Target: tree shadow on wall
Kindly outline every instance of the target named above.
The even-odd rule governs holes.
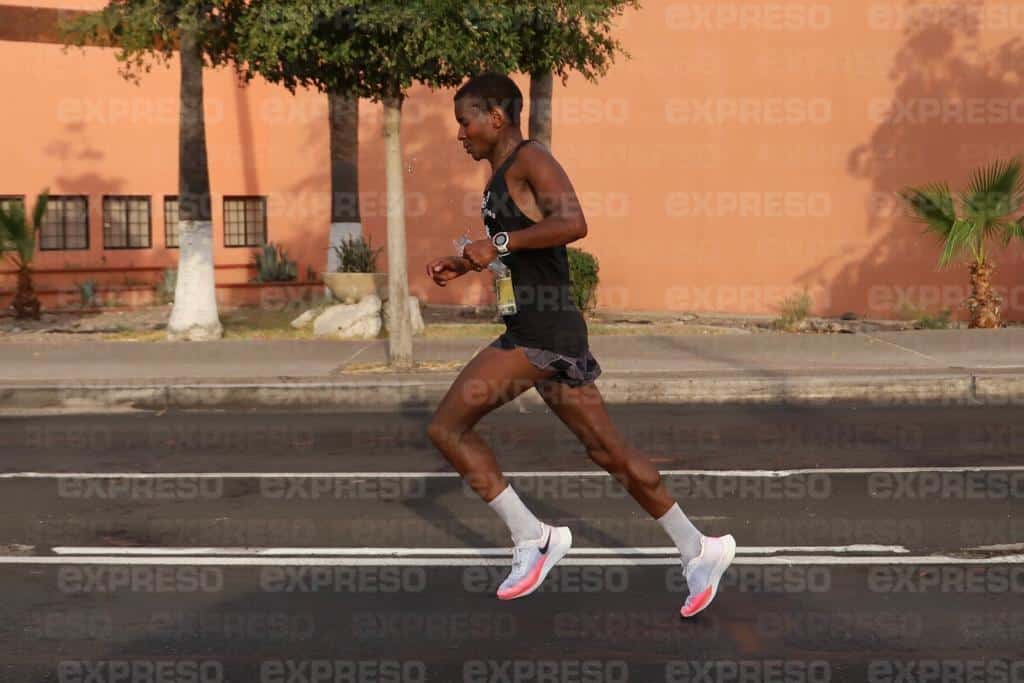
[[[426,264],[436,257],[454,254],[453,240],[465,232],[476,240],[485,236],[479,207],[483,188],[490,171],[486,163],[474,164],[457,143],[457,129],[451,109],[451,92],[446,90],[432,91],[421,85],[411,90],[403,106],[402,145],[408,275],[410,294],[430,303],[474,305],[493,302],[493,292],[489,274],[470,274],[442,288],[435,285],[426,275]],[[359,177],[360,213],[364,232],[376,247],[385,247],[377,264],[382,271],[387,269],[386,183],[381,103],[360,100]],[[323,168],[296,180],[285,189],[295,197],[312,197],[326,205],[329,220],[330,168],[329,161]],[[326,98],[324,94],[324,127],[310,125],[306,145],[327,145],[326,118]],[[314,235],[322,235],[325,248],[328,228],[325,224],[322,231],[318,226]]]
[[[869,100],[866,110],[871,122],[878,124],[869,140],[850,151],[846,168],[851,175],[871,182],[866,204],[868,247],[851,259],[844,249],[799,276],[804,284],[823,283],[832,293],[830,308],[836,311],[854,310],[869,317],[898,318],[904,305],[934,312],[941,308],[953,308],[954,317],[966,317],[961,305],[968,288],[967,268],[961,264],[940,272],[936,266],[940,249],[936,238],[924,234],[897,193],[905,187],[947,181],[955,192],[966,186],[974,169],[998,159],[1007,159],[1024,150],[1020,137],[1024,122],[1024,40],[1016,37],[995,47],[982,45],[978,13],[969,10],[984,7],[979,2],[961,2],[942,7],[911,3],[900,49],[896,54],[889,76],[895,87],[890,98]],[[996,284],[1012,288],[1023,272],[1019,248],[1012,248],[997,260]],[[1015,307],[1009,298],[1004,304],[1005,319],[1024,319],[1024,296]]]

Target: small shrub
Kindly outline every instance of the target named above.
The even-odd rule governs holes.
[[[901,319],[911,321],[916,329],[948,329],[951,323],[952,311],[950,308],[943,308],[936,314],[932,314],[923,309],[917,308],[905,302],[900,307],[898,313]]]
[[[333,247],[339,259],[339,264],[336,272],[361,273],[371,273],[378,272],[376,262],[378,256],[384,247],[373,250],[370,238],[351,235],[342,239],[341,243]]]
[[[97,284],[95,280],[90,279],[80,283],[76,282],[75,285],[78,290],[80,298],[80,306],[83,308],[91,307],[96,305],[96,292]]]
[[[176,289],[177,273],[177,269],[164,269],[162,280],[156,285],[156,292],[158,301],[162,304],[167,304],[173,302]]]
[[[919,317],[915,322],[916,326],[920,329],[948,329],[950,325],[952,313],[951,309],[947,308],[941,310],[938,314],[934,315],[926,313]]]
[[[288,259],[286,253],[282,247],[270,243],[263,246],[256,256],[255,265],[257,269],[256,282],[280,282],[297,280],[297,266],[295,262]]]
[[[573,300],[581,311],[590,310],[596,303],[596,291],[599,281],[599,264],[597,258],[579,248],[568,247],[567,249]]]
[[[785,330],[794,330],[806,319],[810,311],[812,301],[808,293],[805,291],[801,294],[787,297],[780,303],[780,316],[776,321],[776,326]]]

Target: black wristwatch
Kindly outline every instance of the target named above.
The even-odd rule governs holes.
[[[492,243],[500,255],[508,254],[509,250],[508,246],[509,242],[509,237],[507,232],[499,232],[492,237]]]

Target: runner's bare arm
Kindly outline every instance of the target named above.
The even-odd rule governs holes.
[[[561,166],[544,148],[531,144],[523,147],[519,154],[520,165],[524,169],[527,182],[531,187],[544,219],[527,228],[509,233],[509,250],[544,248],[565,245],[582,238],[587,234],[587,225],[582,209],[570,180]]]
[[[441,257],[427,264],[427,273],[438,286],[446,286],[447,282],[462,276],[468,272],[478,269],[467,259],[459,257]]]

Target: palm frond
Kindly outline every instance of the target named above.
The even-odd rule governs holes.
[[[947,185],[942,183],[926,185],[919,188],[906,188],[900,194],[909,204],[917,220],[926,224],[928,230],[945,239],[953,228],[957,218],[952,196]]]
[[[1021,218],[1017,220],[1010,221],[1000,224],[1000,240],[1005,248],[1012,240],[1019,240],[1024,241],[1024,225]]]
[[[11,219],[6,210],[0,204],[0,254],[13,249],[13,243],[10,241],[8,225]]]
[[[962,199],[966,216],[974,222],[985,237],[990,236],[994,225],[1019,209],[1024,198],[1024,185],[1022,181],[1020,159],[1016,157],[1008,161],[996,161],[975,171],[972,177],[968,190],[962,195]]]
[[[977,237],[977,225],[968,219],[957,219],[947,235],[939,261],[940,266],[946,266],[967,250],[974,251],[973,247]]]
[[[33,214],[33,222],[29,222],[24,206],[21,202],[12,203],[6,211],[0,208],[0,252],[15,252],[8,256],[19,269],[26,267],[33,260],[36,248],[36,234],[42,221],[48,199],[46,190],[37,199]]]
[[[9,209],[5,211],[0,207],[0,230],[8,245],[6,250],[13,250],[18,242],[24,240],[28,229],[24,210],[20,202],[16,202],[9,205]]]
[[[35,231],[37,231],[41,228],[48,204],[49,196],[48,188],[45,188],[37,198],[33,211],[32,220],[32,226]]]

